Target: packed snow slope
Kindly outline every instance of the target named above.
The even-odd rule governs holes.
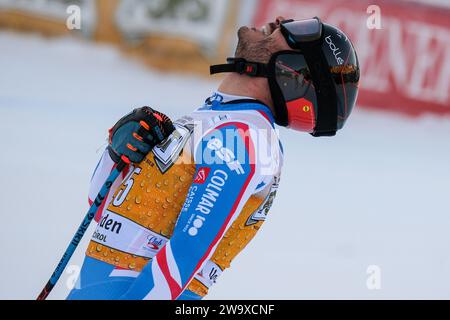
[[[266,223],[254,240],[223,275],[210,293],[209,299],[333,299],[450,298],[450,119],[431,115],[415,118],[357,108],[343,131],[333,138],[317,138],[283,129],[280,132],[285,151],[285,165],[278,195]],[[0,299],[34,299],[46,282],[88,208],[87,198],[90,176],[105,145],[107,129],[134,107],[150,105],[176,118],[193,110],[218,86],[218,80],[155,71],[125,57],[114,49],[71,38],[49,39],[0,31],[0,185],[1,219],[0,246]],[[50,299],[64,299],[81,263],[87,241],[93,231],[89,231]],[[368,266],[379,266],[381,286],[378,290],[368,290]]]

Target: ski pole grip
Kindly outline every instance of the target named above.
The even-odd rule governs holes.
[[[130,160],[124,155],[123,156],[122,154],[121,159],[117,165],[117,170],[121,172],[126,166],[130,164]]]

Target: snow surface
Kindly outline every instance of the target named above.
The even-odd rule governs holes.
[[[268,218],[261,231],[210,291],[209,299],[310,299],[314,298],[335,299],[450,298],[450,118],[431,116],[412,118],[357,108],[345,129],[332,139],[319,139],[282,129],[281,134],[285,149],[285,166],[279,192]],[[218,85],[217,80],[155,71],[125,57],[114,49],[71,38],[48,39],[37,36],[0,32],[0,178],[1,223],[0,242],[0,299],[34,299],[43,287],[88,208],[87,195],[90,176],[106,142],[106,130],[133,107],[149,104],[176,118],[198,107]],[[63,277],[49,298],[64,299],[69,290],[68,285],[75,279],[73,266]],[[381,267],[381,290],[369,290],[366,285],[367,269],[371,264]],[[91,230],[71,261],[72,266],[81,264]]]

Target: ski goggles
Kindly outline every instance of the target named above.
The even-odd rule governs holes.
[[[304,132],[313,133],[316,126],[317,102],[315,91],[310,72],[304,56],[300,53],[293,51],[283,51],[272,56],[269,69],[269,82],[272,98],[277,107],[278,118],[285,118],[286,125],[293,129]]]
[[[322,34],[322,24],[319,18],[316,17],[312,19],[300,20],[296,21],[291,19],[282,21],[280,25],[280,29],[288,44],[291,48],[296,49],[301,49],[299,44],[314,41],[320,39]]]
[[[274,76],[277,86],[269,81],[272,92],[280,103],[285,105],[285,113],[281,112],[281,118],[293,129],[309,132],[314,136],[330,136],[335,135],[337,129],[337,97],[333,78],[329,70],[330,68],[322,50],[324,40],[322,35],[323,25],[318,17],[304,20],[286,20],[281,22],[280,30],[289,46],[297,51],[281,54],[276,52],[274,62]],[[294,70],[293,75],[297,81],[287,81],[280,70],[287,68]]]
[[[328,63],[322,51],[323,38],[322,34],[323,26],[319,18],[296,21],[292,20],[282,21],[280,25],[281,32],[289,45],[293,50],[276,52],[271,57],[268,64],[248,61],[242,58],[227,58],[227,64],[216,65],[210,66],[210,73],[235,72],[253,77],[266,77],[268,80],[272,98],[275,108],[276,123],[282,126],[288,126],[296,130],[308,132],[314,136],[330,136],[335,135],[337,129],[337,97]]]

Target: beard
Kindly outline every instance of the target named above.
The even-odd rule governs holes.
[[[272,54],[271,48],[274,47],[272,39],[268,37],[264,37],[260,39],[255,40],[250,38],[251,30],[247,27],[243,27],[239,28],[238,33],[238,43],[235,52],[235,58],[243,58],[249,61],[263,63],[268,63]]]

